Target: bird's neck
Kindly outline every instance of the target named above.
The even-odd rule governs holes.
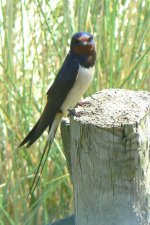
[[[96,51],[94,51],[93,54],[89,55],[82,55],[76,54],[72,52],[70,52],[70,55],[75,58],[79,61],[80,65],[86,68],[89,68],[94,66],[95,65],[96,55]]]

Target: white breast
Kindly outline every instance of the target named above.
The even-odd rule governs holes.
[[[94,75],[94,67],[86,68],[79,66],[79,69],[77,77],[75,82],[72,88],[69,92],[64,102],[61,107],[61,109],[64,113],[68,111],[67,110],[72,108],[76,106],[77,103],[81,98],[88,88],[91,83],[92,80]]]

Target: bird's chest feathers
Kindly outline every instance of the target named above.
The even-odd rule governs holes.
[[[74,85],[75,86],[80,86],[82,90],[83,89],[84,89],[88,86],[89,86],[93,78],[94,72],[94,68],[95,67],[85,68],[81,66],[80,65],[76,81]]]
[[[93,79],[94,71],[94,67],[89,68],[85,68],[81,66],[80,65],[77,77],[75,82],[71,90],[70,89],[70,94],[71,94],[73,99],[76,98],[74,99],[78,98],[77,102],[79,100],[86,91],[91,83],[92,79]]]
[[[90,85],[93,78],[94,72],[94,67],[86,68],[79,66],[79,69],[77,77],[75,82],[73,86],[69,92],[61,108],[63,112],[67,111],[70,108],[74,107],[81,98],[86,91]]]

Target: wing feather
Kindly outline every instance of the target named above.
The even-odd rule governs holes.
[[[57,112],[59,112],[60,108],[64,101],[69,91],[72,87],[76,79],[78,72],[79,67],[79,63],[77,59],[73,58],[70,54],[68,54],[64,63],[56,78],[55,78],[54,82],[51,87],[48,91],[47,93],[48,97],[46,105],[43,112],[41,116],[35,125],[29,133],[25,138],[20,144],[19,147],[24,146],[22,145],[27,144],[26,147],[30,146],[41,136],[44,131],[49,125],[50,129],[52,125]]]

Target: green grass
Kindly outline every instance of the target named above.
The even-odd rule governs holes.
[[[149,54],[150,47],[149,46],[150,15],[149,0],[127,1],[107,0],[103,1],[95,0],[91,1],[85,0],[44,1],[40,0],[34,1],[11,1],[0,1],[0,92],[0,155],[1,159],[0,168],[0,224],[5,225],[9,224],[16,225],[45,224],[50,220],[62,217],[71,213],[73,206],[72,187],[68,173],[63,153],[60,132],[58,132],[54,142],[39,185],[33,195],[28,200],[26,197],[37,167],[45,141],[45,135],[35,144],[29,150],[23,149],[18,149],[17,146],[22,139],[27,133],[38,118],[46,102],[46,93],[59,69],[69,48],[70,39],[73,33],[79,31],[89,31],[94,34],[97,50],[97,61],[94,81],[86,95],[105,88],[125,88],[137,90],[149,90],[150,86],[149,65],[150,61]]]

